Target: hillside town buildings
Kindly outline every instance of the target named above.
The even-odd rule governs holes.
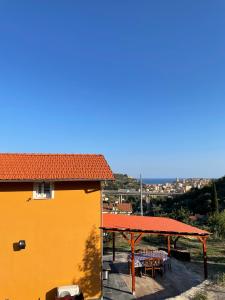
[[[200,178],[196,178],[182,179],[177,178],[175,182],[170,183],[158,184],[145,184],[143,188],[146,192],[152,192],[173,194],[174,193],[185,193],[195,188],[199,189],[202,188],[207,185],[211,182],[211,179]]]
[[[161,197],[173,197],[173,196],[189,192],[193,189],[200,189],[210,184],[212,179],[202,178],[195,178],[181,179],[177,178],[174,182],[159,183],[149,184],[142,184],[142,199],[148,204],[151,198],[163,196]],[[141,192],[140,189],[140,185],[138,185],[138,188],[135,188],[130,185],[129,188],[119,188],[115,190],[110,190],[104,189],[102,192],[102,199],[104,204],[103,207],[103,211],[109,211],[109,207],[106,205],[114,205],[114,207],[110,208],[110,212],[115,213],[121,213],[121,211],[126,212],[122,209],[118,209],[117,206],[119,203],[129,202],[129,197],[133,196],[134,197],[140,197]],[[137,180],[135,183],[137,187]]]

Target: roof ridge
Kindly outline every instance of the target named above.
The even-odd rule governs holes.
[[[41,153],[37,152],[29,152],[31,153],[27,152],[26,153],[24,152],[0,152],[0,155],[41,155],[45,156],[44,155],[48,156],[61,155],[68,155],[68,156],[70,155],[79,156],[83,155],[88,156],[103,156],[103,154],[87,153],[49,153],[39,152]]]

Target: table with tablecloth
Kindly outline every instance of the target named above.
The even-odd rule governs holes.
[[[134,262],[135,268],[142,268],[144,265],[144,261],[149,258],[158,258],[162,259],[162,260],[164,267],[168,264],[170,267],[170,259],[168,256],[167,252],[166,252],[162,250],[156,250],[145,253],[135,253],[134,256]],[[128,263],[130,266],[132,254],[131,253],[127,256]]]

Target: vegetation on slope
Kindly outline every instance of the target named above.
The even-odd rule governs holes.
[[[126,174],[119,174],[118,173],[114,174],[115,177],[115,181],[109,181],[105,182],[103,188],[106,190],[112,190],[127,189],[125,190],[133,189],[137,190],[140,188],[140,184],[138,180],[134,178],[130,177]]]

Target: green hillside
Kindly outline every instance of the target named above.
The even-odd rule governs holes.
[[[167,199],[167,201],[163,202],[161,208],[165,211],[163,212],[169,213],[175,210],[182,208],[188,209],[192,214],[200,214],[204,215],[213,212],[213,203],[215,195],[214,194],[216,189],[216,191],[218,202],[219,211],[225,210],[225,176],[219,179],[214,181],[215,186],[213,188],[213,183],[206,186],[201,189],[194,189],[182,195],[176,197],[172,199]]]
[[[133,189],[137,190],[140,188],[140,184],[138,180],[134,178],[130,177],[126,174],[122,174],[116,173],[114,174],[115,178],[115,181],[111,181],[105,182],[103,188],[106,190],[110,190],[127,189]]]

